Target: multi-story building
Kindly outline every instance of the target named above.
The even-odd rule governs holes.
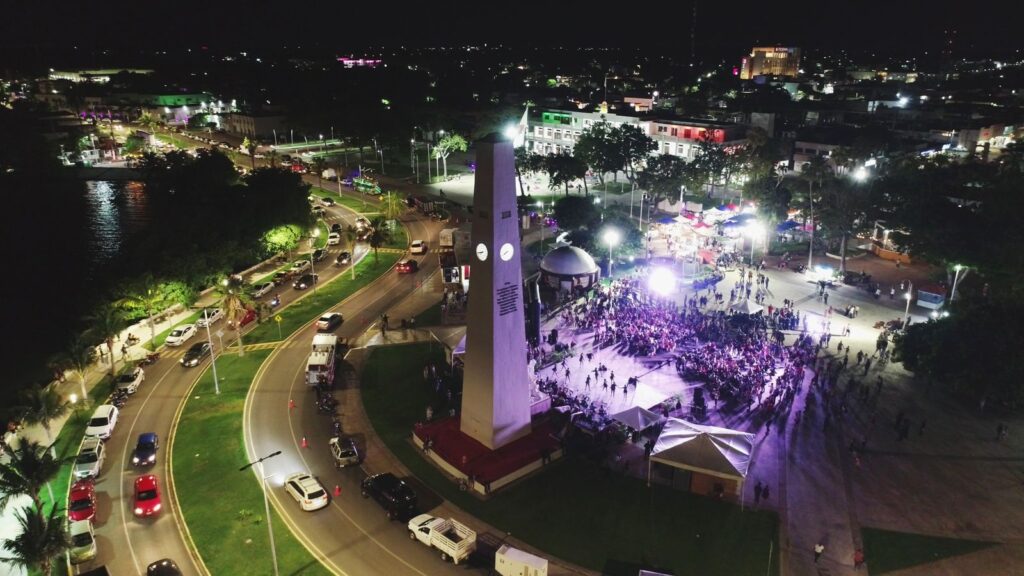
[[[706,138],[712,142],[726,146],[742,146],[745,142],[746,127],[738,124],[692,119],[668,119],[568,110],[546,110],[529,118],[526,134],[526,145],[528,150],[543,155],[572,151],[576,141],[584,130],[602,121],[614,127],[627,124],[637,126],[646,134],[655,140],[658,145],[655,153],[676,155],[690,161],[696,156],[698,144]]]
[[[743,58],[740,73],[741,79],[748,80],[758,76],[797,77],[799,73],[800,49],[795,47],[754,47],[748,57]]]

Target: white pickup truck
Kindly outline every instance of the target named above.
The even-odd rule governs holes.
[[[408,524],[410,539],[417,540],[440,551],[442,560],[452,560],[456,565],[470,556],[476,550],[476,533],[468,527],[453,519],[438,518],[427,514],[421,514],[411,519]]]

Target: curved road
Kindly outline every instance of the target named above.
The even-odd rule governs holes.
[[[360,497],[360,483],[365,475],[358,466],[335,470],[327,445],[331,420],[315,409],[315,393],[304,385],[304,368],[315,327],[311,324],[296,332],[273,351],[254,382],[247,399],[244,428],[248,453],[252,459],[282,449],[282,455],[265,462],[265,474],[273,476],[268,483],[272,502],[292,531],[317,558],[337,574],[350,576],[373,574],[432,576],[439,574],[466,574],[467,567],[441,562],[437,551],[409,539],[404,523],[389,521],[377,503]],[[331,309],[343,313],[346,321],[336,332],[340,337],[351,338],[359,335],[383,313],[415,289],[420,280],[438,269],[437,257],[432,253],[418,259],[422,266],[418,274],[386,276],[369,288],[356,294]],[[319,478],[328,490],[340,485],[342,494],[332,499],[329,507],[313,513],[303,512],[282,487],[282,477],[297,471],[307,471]],[[441,225],[420,219],[403,220],[409,230],[410,239],[426,239],[433,248]],[[298,406],[292,410],[288,409],[288,399],[294,399]],[[302,448],[303,437],[308,442],[309,448]]]
[[[106,443],[106,456],[100,477],[96,480],[97,514],[95,522],[98,554],[95,560],[75,566],[76,574],[104,564],[112,574],[144,574],[149,563],[164,558],[174,558],[186,575],[198,575],[202,573],[193,560],[185,540],[169,484],[172,480],[166,457],[172,432],[177,423],[178,411],[195,382],[209,366],[209,359],[195,368],[183,368],[177,363],[190,345],[206,338],[205,330],[201,329],[198,334],[180,348],[163,347],[159,361],[146,368],[145,382],[121,410],[115,432]],[[162,491],[163,509],[155,518],[137,519],[132,512],[135,478],[151,472],[159,477]],[[138,434],[155,431],[161,440],[156,465],[134,468],[131,458]],[[348,271],[349,267],[335,267],[332,260],[341,247],[331,246],[327,257],[315,268],[323,282]],[[337,206],[327,209],[326,223],[353,224],[357,215],[346,208]],[[279,293],[284,307],[306,292],[295,291],[286,283],[261,299],[267,301]],[[229,348],[234,339],[222,320],[210,327],[213,332],[225,329],[224,347]],[[366,245],[359,245],[354,254],[356,260],[367,255]],[[214,348],[218,347],[218,339],[214,336]]]

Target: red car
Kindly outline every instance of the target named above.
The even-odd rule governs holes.
[[[92,479],[83,479],[73,484],[70,491],[68,503],[68,516],[70,521],[75,521],[90,520],[94,518],[96,509],[95,494],[94,483]]]
[[[238,323],[242,328],[256,319],[256,314],[255,310],[251,309],[247,309],[245,313],[242,317]],[[235,328],[234,323],[229,323],[229,326],[233,329]]]
[[[134,512],[136,516],[145,517],[154,515],[159,513],[162,506],[162,502],[158,479],[155,475],[150,474],[139,477],[135,481],[134,508]]]
[[[396,267],[398,274],[416,273],[418,270],[418,262],[415,260],[405,260],[398,262]]]

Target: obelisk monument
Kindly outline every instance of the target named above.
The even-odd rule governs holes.
[[[472,248],[463,394],[460,430],[492,450],[530,433],[530,382],[527,371],[525,328],[520,254],[519,218],[515,188],[515,163],[512,143],[496,133],[476,142],[476,168],[471,235]]]

